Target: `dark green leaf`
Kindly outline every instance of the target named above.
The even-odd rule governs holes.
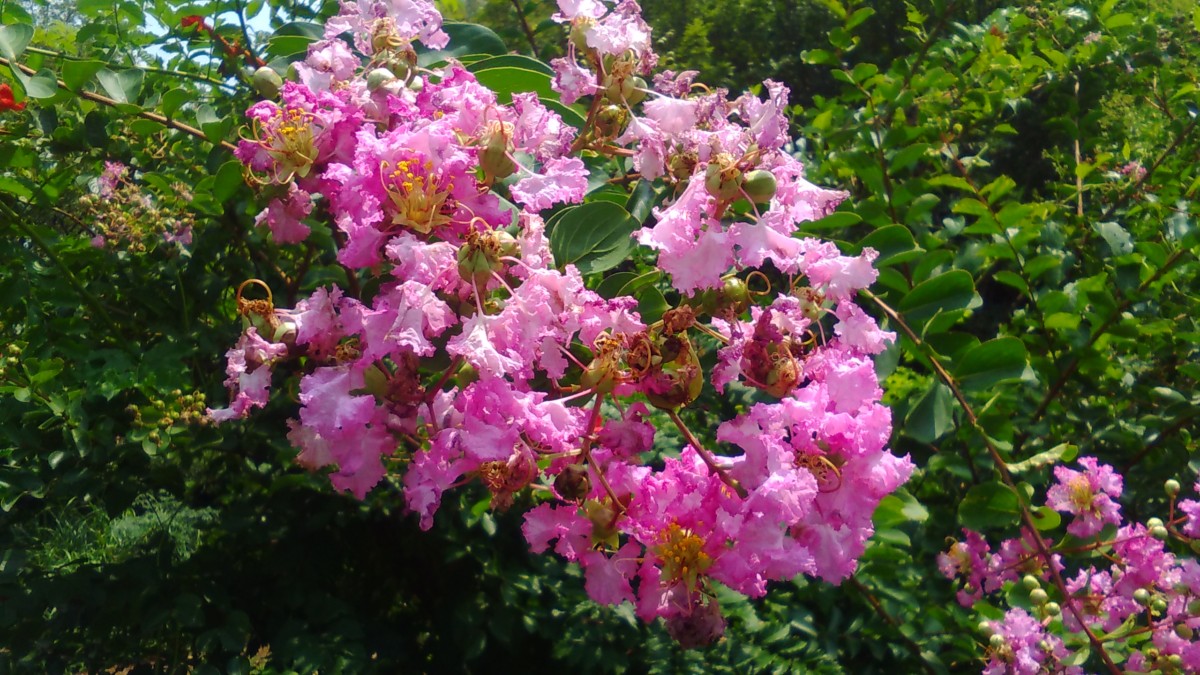
[[[986,389],[1006,380],[1020,379],[1028,364],[1028,355],[1024,343],[1016,337],[1005,336],[982,343],[969,351],[957,362],[953,374],[963,390],[979,390]]]
[[[574,207],[564,212],[557,220],[550,237],[550,246],[558,266],[574,264],[585,274],[610,269],[623,262],[633,247],[632,232],[641,226],[621,205],[605,201],[597,201]]]
[[[958,513],[960,524],[969,529],[979,531],[994,528],[1001,528],[1017,524],[1020,516],[1020,509],[1018,497],[1007,485],[999,482],[990,482],[974,486],[967,493],[959,505]]]
[[[973,279],[967,271],[955,269],[927,280],[918,285],[900,301],[898,308],[911,322],[923,321],[942,311],[969,308],[976,298]]]
[[[62,79],[68,88],[77,92],[84,88],[100,70],[106,66],[103,62],[91,60],[83,61],[67,61],[62,64]]]

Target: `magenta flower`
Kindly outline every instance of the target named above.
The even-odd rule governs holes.
[[[1003,621],[990,621],[990,625],[995,634],[1003,637],[1003,644],[990,649],[989,660],[983,671],[984,675],[1036,675],[1046,672],[1082,673],[1082,669],[1076,666],[1062,667],[1058,663],[1069,655],[1060,638],[1047,632],[1042,625],[1023,609],[1009,609]]]
[[[1082,457],[1078,462],[1086,469],[1082,472],[1072,470],[1062,466],[1055,467],[1054,473],[1058,483],[1049,489],[1047,495],[1047,505],[1061,512],[1073,514],[1075,518],[1067,528],[1069,533],[1082,538],[1094,536],[1108,523],[1116,525],[1120,523],[1120,507],[1116,500],[1122,493],[1122,477],[1114,472],[1111,466],[1099,464],[1094,457]]]

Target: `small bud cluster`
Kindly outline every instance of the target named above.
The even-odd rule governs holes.
[[[129,167],[117,162],[106,162],[104,170],[96,181],[96,192],[82,196],[78,203],[78,219],[97,233],[91,240],[94,247],[143,253],[160,241],[185,245],[191,244],[194,217],[186,211],[176,210],[162,204],[131,180]],[[185,186],[179,185],[174,188],[178,199],[186,201],[190,193]]]
[[[808,184],[800,162],[787,152],[786,88],[768,82],[769,100],[708,90],[693,96],[693,73],[652,75],[655,58],[636,1],[559,3],[571,42],[568,56],[554,62],[555,86],[566,105],[587,102],[586,120],[575,128],[535,93],[515,93],[507,104],[456,61],[432,70],[417,66],[413,42],[440,49],[447,40],[432,4],[417,0],[405,3],[346,3],[273,99],[249,108],[250,127],[236,153],[270,201],[258,219],[279,243],[304,242],[317,218],[337,229],[340,264],[371,279],[366,294],[336,287],[319,289],[292,308],[276,308],[264,283],[249,281],[236,294],[246,330],[228,355],[229,407],[208,411],[215,422],[239,419],[267,403],[280,363],[299,374],[299,411],[288,434],[305,468],[330,468],[332,485],[362,498],[389,473],[402,482],[406,504],[428,530],[446,492],[470,482],[488,493],[496,510],[530,504],[522,531],[534,552],[553,551],[584,568],[587,593],[600,604],[633,603],[645,621],[663,618],[670,633],[684,646],[706,645],[721,636],[725,623],[713,592],[717,582],[753,598],[766,594],[768,582],[805,574],[835,582],[852,574],[873,530],[871,513],[914,469],[885,449],[892,425],[871,360],[893,339],[854,303],[857,291],[875,281],[874,250],[844,257],[831,242],[794,237],[801,223],[827,215],[846,195]],[[671,307],[656,319],[642,315],[636,298],[599,296],[576,266],[554,260],[542,215],[550,207],[583,202],[590,172],[605,162],[631,162],[642,180],[671,194],[637,235],[670,278]],[[696,402],[707,379],[722,392],[735,385],[759,388],[766,397],[700,440],[680,413]],[[674,424],[689,442],[651,465],[657,422]],[[264,95],[277,89],[273,77],[262,75]],[[701,356],[717,343],[716,367]],[[268,297],[247,299],[252,283]],[[714,440],[727,444],[728,455],[714,453]]]

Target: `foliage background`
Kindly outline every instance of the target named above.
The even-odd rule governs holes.
[[[1197,82],[1200,29],[1190,3],[1150,0],[1017,3],[651,0],[644,3],[667,67],[700,69],[711,84],[740,88],[770,77],[789,82],[811,181],[852,191],[841,212],[812,226],[850,251],[869,244],[883,253],[877,294],[915,326],[880,363],[896,425],[894,451],[912,454],[919,473],[876,516],[878,532],[855,578],[838,588],[797,579],[754,603],[721,598],[731,623],[728,638],[704,653],[678,651],[660,626],[642,627],[627,609],[598,608],[586,600],[578,571],[525,551],[516,515],[488,513],[484,494],[466,493],[442,511],[432,532],[420,533],[394,488],[379,488],[361,505],[293,465],[284,433],[288,402],[277,402],[248,423],[220,428],[171,421],[198,393],[222,401],[223,354],[238,334],[231,290],[246,277],[265,278],[288,305],[299,294],[340,278],[327,228],[304,250],[277,249],[252,222],[260,202],[218,141],[235,141],[242,111],[255,99],[240,64],[207,37],[179,29],[184,15],[212,16],[221,36],[249,44],[266,59],[294,59],[308,41],[303,24],[334,9],[301,2],[80,1],[76,4],[0,4],[2,23],[37,26],[30,47],[14,59],[12,32],[0,39],[0,56],[48,73],[24,79],[6,65],[0,77],[31,96],[27,110],[0,112],[0,330],[5,348],[0,397],[0,672],[54,672],[132,668],[136,672],[476,672],[506,661],[536,672],[569,668],[582,672],[970,672],[980,669],[984,639],[933,561],[964,523],[1012,535],[1013,505],[997,501],[990,442],[1030,485],[1044,485],[1052,462],[1086,453],[1126,470],[1126,510],[1133,518],[1162,513],[1164,478],[1195,479],[1197,380]],[[105,213],[79,206],[107,160],[129,164],[162,213],[195,217],[195,241],[186,251],[159,243],[144,251],[96,249],[88,243]],[[449,17],[489,24],[509,48],[551,59],[561,38],[550,2],[462,1],[442,5]],[[933,374],[934,361],[957,376],[976,421]],[[138,115],[148,110],[197,128],[209,143]],[[79,91],[100,92],[118,105],[88,100]],[[45,86],[47,77],[64,80],[71,90]]]

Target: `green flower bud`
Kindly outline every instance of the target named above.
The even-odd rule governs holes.
[[[1164,483],[1164,488],[1168,496],[1173,497],[1177,496],[1182,488],[1178,480],[1170,479]]]
[[[1190,615],[1195,616],[1200,616],[1200,599],[1194,599],[1187,604],[1187,610]]]
[[[1150,604],[1151,614],[1160,615],[1166,611],[1168,607],[1167,601],[1161,597],[1155,597]]]
[[[1026,589],[1031,591],[1040,588],[1040,581],[1035,575],[1027,574],[1022,579],[1022,584]]]
[[[392,71],[385,68],[376,68],[369,72],[366,79],[368,91],[375,92],[387,84],[397,79],[397,77]]]
[[[1003,635],[997,634],[992,634],[989,640],[989,643],[992,648],[997,650],[1001,649],[1006,646],[1007,643]]]
[[[644,79],[638,76],[634,76],[626,79],[627,87],[625,94],[625,99],[630,106],[636,105],[646,98],[648,85]]]
[[[730,160],[726,165],[719,156],[708,164],[705,174],[705,187],[708,193],[720,201],[727,201],[732,199],[740,193],[743,175]]]
[[[623,107],[615,104],[603,107],[596,116],[595,123],[597,129],[603,137],[611,138],[619,135],[624,128],[628,120],[628,111]]]
[[[987,636],[990,636],[994,634],[994,630],[992,626],[990,621],[982,621],[977,625],[977,629],[983,634]]]
[[[264,66],[257,69],[253,74],[251,78],[252,84],[257,92],[265,98],[275,98],[279,93],[283,84],[283,79],[275,70],[267,66]]]
[[[1150,594],[1148,590],[1144,588],[1140,588],[1135,590],[1132,596],[1135,602],[1144,606],[1148,604],[1150,600]]]
[[[1054,602],[1047,602],[1043,608],[1047,615],[1053,616],[1057,616],[1061,614],[1061,608],[1059,604]]]
[[[776,177],[769,171],[759,169],[747,173],[741,188],[755,204],[767,204],[775,194],[777,187]]]
[[[1158,527],[1162,527],[1164,524],[1161,519],[1156,517],[1152,517],[1146,521],[1146,528],[1151,529]]]
[[[1164,541],[1169,538],[1169,532],[1165,526],[1160,525],[1158,526],[1149,528],[1150,535],[1157,540]]]
[[[1043,589],[1038,588],[1031,590],[1029,596],[1034,605],[1041,606],[1048,602],[1048,593]]]
[[[1194,635],[1194,630],[1185,623],[1180,623],[1175,625],[1174,630],[1177,636],[1185,640],[1190,640]]]

